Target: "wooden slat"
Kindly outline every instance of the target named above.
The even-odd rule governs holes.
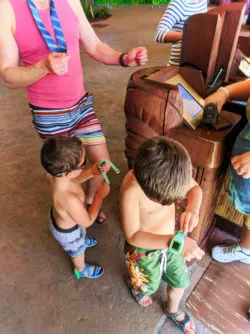
[[[198,283],[187,301],[187,308],[190,313],[205,324],[206,327],[216,334],[250,334],[250,325],[246,317],[246,313],[250,305],[250,270],[248,265],[238,262],[227,264],[212,262]]]

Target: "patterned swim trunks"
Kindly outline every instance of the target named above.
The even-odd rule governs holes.
[[[150,295],[156,292],[159,287],[161,280],[162,279],[174,288],[185,288],[189,286],[190,280],[187,266],[183,257],[181,254],[174,254],[169,251],[169,249],[162,249],[153,250],[136,247],[129,245],[126,241],[124,250],[126,262],[130,276],[129,281],[130,288],[137,290],[141,294]]]
[[[105,138],[101,128],[101,126],[96,116],[93,105],[93,96],[87,92],[76,104],[68,108],[53,109],[49,108],[43,108],[30,105],[34,126],[41,138],[45,140],[59,135],[63,136],[76,136],[80,138],[84,145],[97,145],[105,143]]]

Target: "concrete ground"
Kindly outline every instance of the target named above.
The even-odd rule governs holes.
[[[41,141],[33,129],[24,90],[7,91],[0,81],[0,123],[1,139],[0,160],[1,200],[0,207],[1,217],[0,250],[1,254],[0,263],[1,270],[0,279],[0,334],[54,334],[89,333],[126,334],[179,333],[162,314],[162,297],[166,301],[165,285],[155,297],[155,303],[148,309],[140,308],[132,298],[124,283],[126,269],[123,258],[123,245],[124,241],[119,224],[118,197],[119,186],[127,170],[127,166],[124,151],[125,121],[123,106],[127,83],[130,76],[135,70],[101,65],[82,53],[82,60],[86,89],[94,93],[96,110],[106,136],[112,160],[121,170],[120,176],[110,173],[111,185],[111,194],[104,204],[107,221],[104,226],[95,226],[89,229],[91,234],[97,238],[99,243],[95,249],[88,250],[86,256],[88,262],[102,264],[105,268],[105,273],[102,279],[77,281],[73,276],[71,264],[68,257],[52,237],[48,228],[48,212],[50,200],[42,168],[39,163],[39,156]],[[149,54],[149,66],[166,64],[169,53],[169,46],[156,44],[153,39],[155,29],[164,11],[164,7],[151,9],[150,6],[112,8],[113,16],[108,20],[94,24],[94,28],[101,39],[117,50],[126,51],[135,46],[147,46]],[[211,259],[207,258],[194,274],[199,277]],[[201,324],[198,333],[210,333]]]

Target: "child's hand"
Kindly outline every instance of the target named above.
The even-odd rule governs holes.
[[[100,167],[98,167],[98,163],[96,163],[92,166],[91,170],[94,175],[98,175],[101,174],[101,170],[102,171],[106,173],[109,171],[110,167],[108,163],[107,162],[103,163]]]
[[[194,240],[188,237],[185,237],[184,241],[184,245],[181,255],[182,253],[182,255],[186,261],[189,261],[193,259],[201,260],[201,259],[205,253],[197,244]]]
[[[184,232],[185,233],[189,233],[197,226],[198,222],[198,215],[197,211],[187,209],[181,214],[180,219],[180,231]]]
[[[250,178],[250,151],[243,154],[236,156],[234,156],[231,160],[232,165],[238,175],[240,175],[244,178]]]
[[[97,195],[101,197],[104,198],[108,195],[110,191],[110,187],[106,182],[102,182],[99,186],[96,192],[96,196]]]

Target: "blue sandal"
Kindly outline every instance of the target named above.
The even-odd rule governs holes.
[[[97,240],[93,237],[88,235],[86,235],[86,247],[89,248],[93,247],[97,244]]]
[[[84,278],[98,278],[102,276],[104,272],[104,269],[100,266],[96,265],[95,264],[93,272],[91,269],[92,265],[90,264],[86,264],[86,266],[80,273],[75,267],[74,269],[74,273],[77,279]],[[84,274],[87,273],[87,275]]]
[[[186,325],[191,319],[190,315],[186,312],[184,312],[185,314],[185,318],[181,321],[177,321],[176,318],[183,313],[182,309],[175,313],[171,313],[166,309],[165,308],[165,313],[175,324],[183,333],[186,333],[185,330],[184,331]]]

